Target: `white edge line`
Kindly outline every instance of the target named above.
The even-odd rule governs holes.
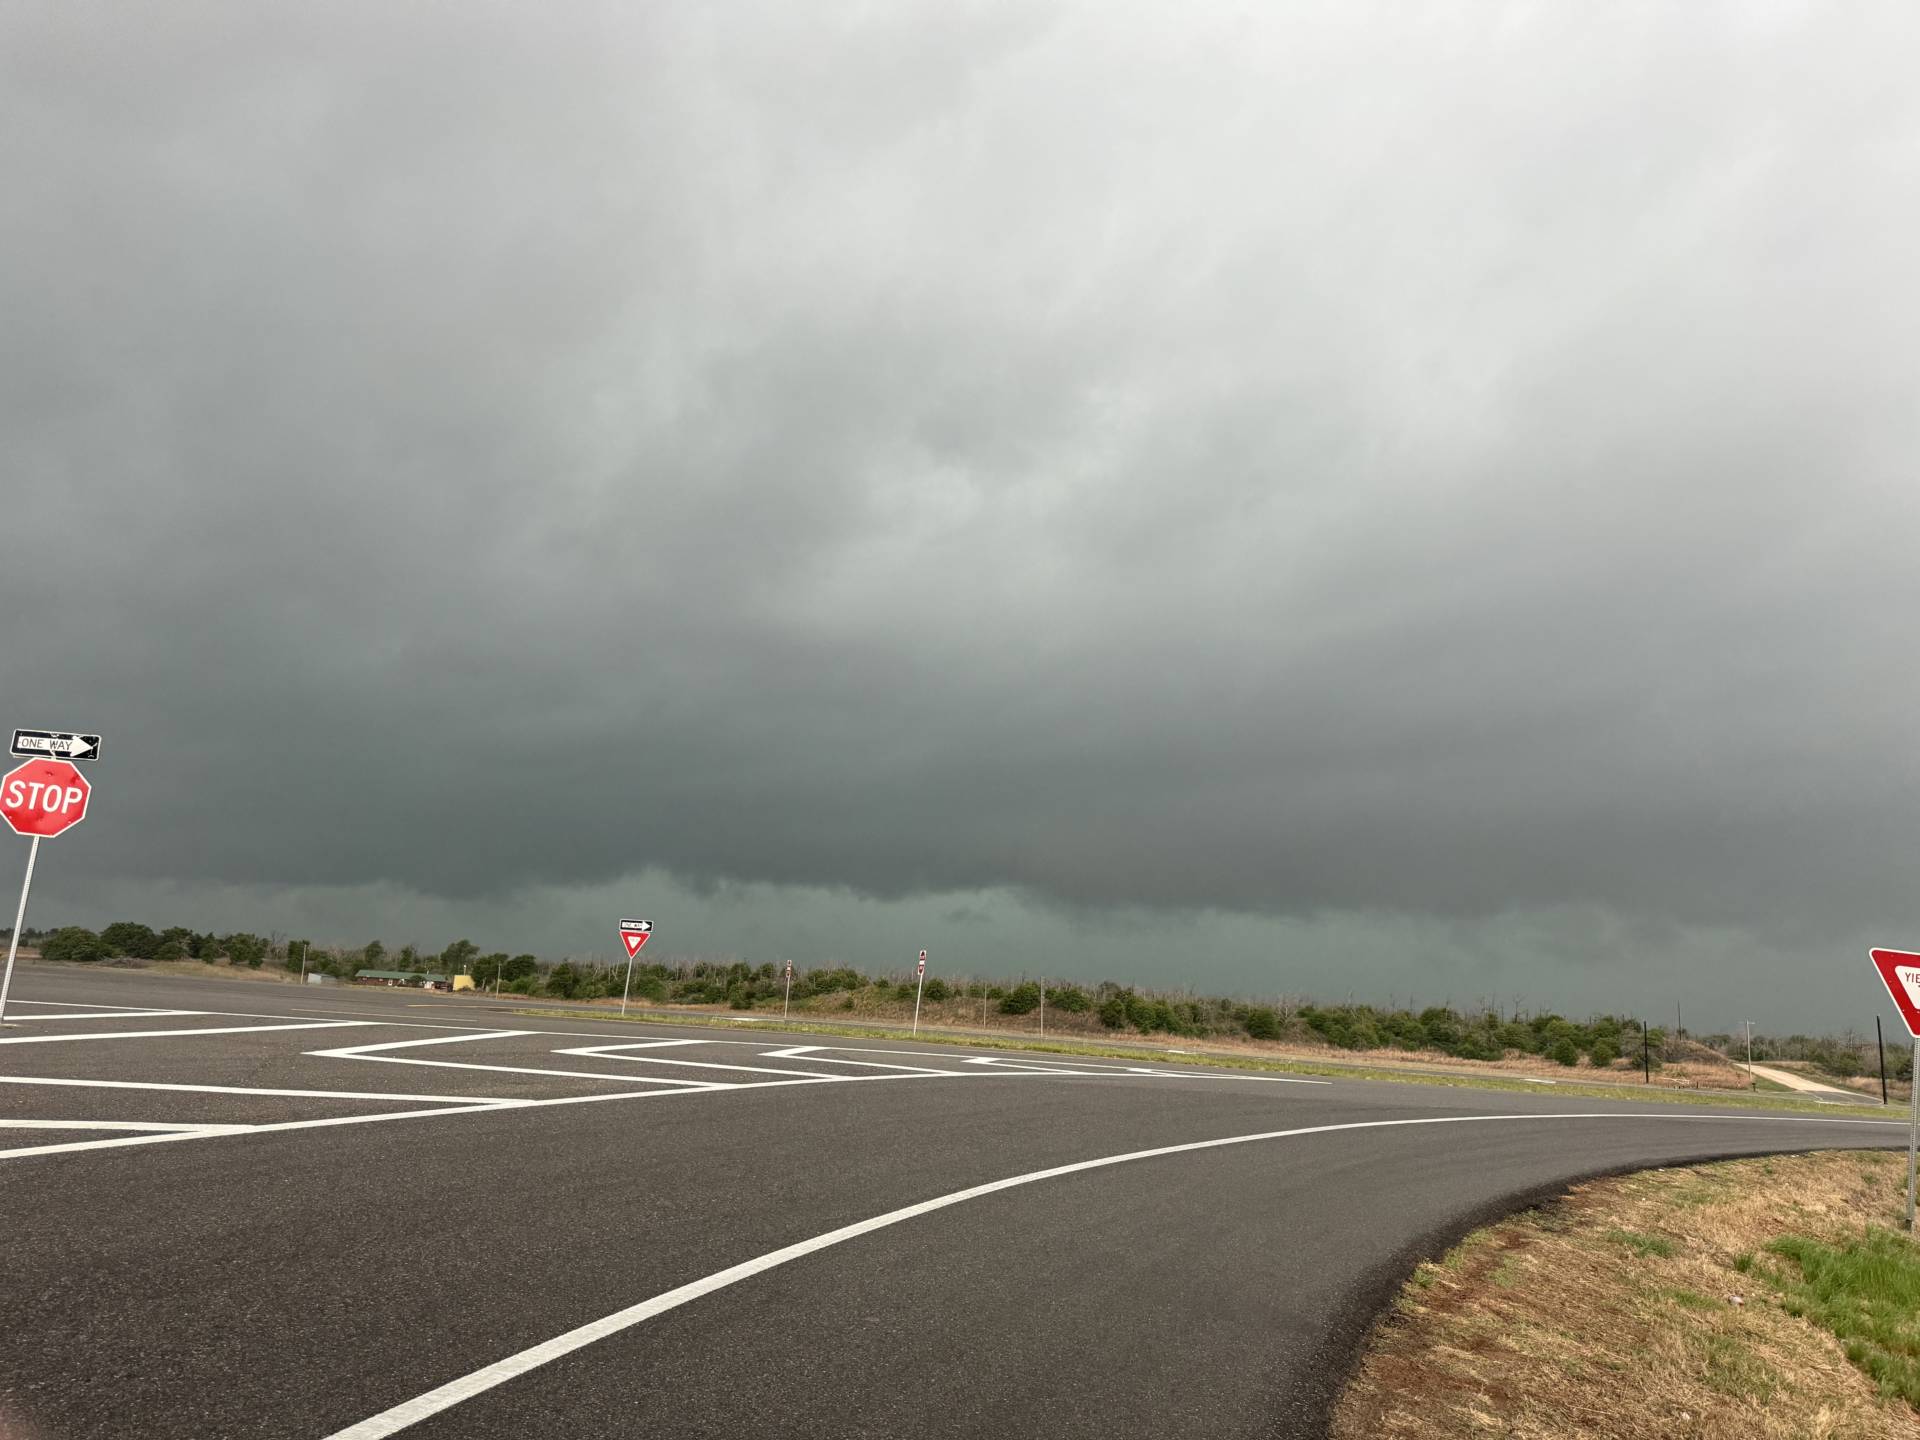
[[[1556,1120],[1782,1121],[1788,1123],[1875,1125],[1904,1128],[1900,1122],[1797,1117],[1700,1115],[1640,1115],[1628,1111],[1549,1115],[1495,1115],[1422,1117],[1330,1124],[1196,1141],[1075,1162],[981,1184],[877,1215],[767,1253],[664,1292],[490,1364],[328,1436],[325,1440],[381,1440],[543,1365],[714,1292],[833,1246],[970,1200],[1043,1181],[1142,1160],[1265,1141],[1347,1131],[1459,1123]]]

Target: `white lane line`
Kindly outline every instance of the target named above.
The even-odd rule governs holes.
[[[954,1072],[939,1068],[926,1066],[909,1066],[892,1063],[840,1058],[825,1052],[826,1046],[796,1046],[763,1052],[765,1058],[804,1058],[813,1063],[823,1063],[881,1069],[925,1075],[950,1075]]]
[[[202,1138],[220,1138],[228,1134],[245,1135],[525,1109],[555,1107],[635,1099],[664,1100],[710,1093],[817,1085],[823,1081],[805,1078],[755,1082],[668,1082],[652,1076],[597,1077],[651,1085],[674,1084],[681,1088],[629,1091],[540,1099],[494,1098],[451,1105],[452,1097],[420,1097],[438,1102],[438,1108],[249,1125],[228,1130],[205,1129],[177,1135],[132,1137],[0,1150],[0,1160]],[[832,1076],[826,1083],[852,1084],[920,1079],[929,1077],[907,1074]],[[983,1070],[975,1072],[946,1072],[946,1078],[1016,1078],[1025,1073],[1012,1070]],[[406,1061],[393,1056],[393,1063],[427,1063]]]
[[[196,1084],[43,1077],[0,1076],[0,1084],[33,1085],[60,1087],[122,1089],[151,1091],[298,1098],[395,1101],[477,1105],[515,1103],[508,1098],[335,1090],[265,1088]]]
[[[800,1077],[829,1082],[841,1081],[849,1077],[773,1067],[761,1067],[696,1061],[623,1053],[630,1050],[644,1047],[616,1044],[601,1046],[557,1049],[554,1053],[595,1058],[609,1058],[651,1064],[725,1071]]]
[[[175,1037],[269,1032],[362,1026],[380,1023],[369,1021],[325,1021],[259,1026],[198,1028],[96,1033],[75,1033],[47,1036],[41,1035],[19,1036],[0,1038],[0,1045],[12,1045]]]
[[[247,1126],[207,1124],[141,1122],[118,1122],[62,1119],[0,1119],[0,1129],[93,1130],[124,1132],[162,1132],[227,1133],[251,1128]]]
[[[384,1053],[396,1050],[464,1043],[471,1041],[519,1037],[540,1032],[517,1030],[500,1030],[451,1036],[435,1036],[427,1038],[307,1052],[311,1058],[333,1058],[509,1074],[525,1074],[555,1077],[603,1080],[624,1085],[643,1083],[702,1088],[721,1088],[704,1081],[635,1076],[628,1074],[570,1071],[551,1068],[434,1060]]]
[[[16,998],[10,1000],[10,1005],[27,1005],[45,1007],[54,1007],[63,1005],[84,1010],[141,1013],[150,1011],[152,1007],[142,1006],[107,1005],[94,1002],[30,1000]],[[192,1011],[179,1013],[222,1013],[212,1012]],[[280,1016],[272,1018],[286,1018]]]
[[[74,1011],[45,1014],[15,1015],[14,1020],[21,1022],[76,1021],[96,1020],[103,1021],[114,1021],[138,1018],[176,1017],[203,1015],[208,1012],[173,1009],[154,1009],[150,1010],[103,1012],[80,1012]]]
[[[329,1440],[380,1440],[537,1368],[702,1297],[846,1241],[984,1196],[1070,1175],[1145,1160],[1233,1146],[1336,1132],[1447,1124],[1558,1120],[1616,1120],[1771,1121],[1778,1117],[1644,1115],[1598,1112],[1554,1115],[1495,1115],[1423,1117],[1340,1123],[1226,1137],[1141,1150],[1062,1165],[973,1186],[878,1215],[781,1248],[646,1299],[467,1374],[325,1438]],[[1783,1117],[1800,1123],[1876,1125],[1902,1129],[1900,1122]]]

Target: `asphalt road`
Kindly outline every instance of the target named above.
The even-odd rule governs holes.
[[[1129,1060],[1099,1062],[932,1045],[520,1017],[485,1001],[36,967],[22,970],[0,1052],[0,1440],[94,1437],[554,1437],[1317,1436],[1365,1327],[1414,1263],[1475,1225],[1584,1176],[1656,1164],[1781,1150],[1902,1144],[1900,1124],[1773,1116],[1375,1082],[1293,1082]]]

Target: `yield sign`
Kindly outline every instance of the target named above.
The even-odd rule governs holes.
[[[630,959],[634,958],[647,942],[651,933],[651,922],[646,920],[636,920],[624,919],[619,922],[620,938]]]
[[[1870,950],[1870,956],[1912,1035],[1920,1040],[1920,954],[1878,948]]]

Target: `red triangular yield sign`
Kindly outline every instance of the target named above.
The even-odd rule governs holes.
[[[647,932],[639,932],[623,931],[620,935],[630,959],[634,957],[645,944],[649,937]]]
[[[1920,1039],[1920,954],[1886,949],[1871,949],[1870,956],[1912,1035]]]

